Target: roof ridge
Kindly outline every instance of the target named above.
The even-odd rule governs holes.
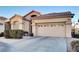
[[[35,10],[33,10],[31,11],[25,15],[24,16],[24,17],[28,15],[33,12],[36,12],[40,14],[41,13]]]
[[[0,17],[0,18],[5,20],[6,19],[8,18],[1,16]]]
[[[43,15],[52,14],[57,14],[68,13],[72,13],[69,11],[65,11],[67,12],[59,12],[49,13]]]

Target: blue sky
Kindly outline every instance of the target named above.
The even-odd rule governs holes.
[[[75,14],[74,18],[72,19],[73,23],[75,21],[76,22],[78,20],[79,16],[79,6],[0,6],[0,16],[3,16],[9,18],[15,14],[18,14],[23,16],[24,15],[33,10],[35,10],[41,12],[43,14],[48,13],[59,12],[63,12],[70,11]]]

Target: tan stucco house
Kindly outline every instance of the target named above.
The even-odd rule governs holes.
[[[24,17],[16,14],[9,19],[11,20],[6,21],[5,24],[5,28],[6,30],[10,29],[15,30],[20,30],[27,31],[26,28],[27,30],[26,22],[27,21],[22,18]]]
[[[0,33],[3,32],[4,32],[5,28],[4,29],[4,24],[7,19],[6,17],[0,16]]]
[[[73,23],[72,30],[74,32],[76,33],[74,34],[79,34],[79,22],[78,22],[74,24]]]
[[[71,23],[71,18],[73,18],[73,15],[75,15],[70,12],[62,12],[60,13],[50,13],[42,15],[35,17],[32,18],[32,31],[35,37],[36,36],[46,36],[59,37],[71,37],[71,27],[72,21]]]
[[[71,37],[71,27],[72,21],[71,23],[71,18],[73,18],[74,14],[73,14],[70,12],[65,12],[55,13],[41,14],[40,12],[36,11],[32,11],[27,14],[23,16],[17,15],[15,15],[9,19],[11,20],[5,23],[8,23],[9,26],[9,24],[11,25],[7,28],[15,29],[19,29],[25,31],[27,31],[29,35],[33,33],[34,36],[44,36],[59,37]]]

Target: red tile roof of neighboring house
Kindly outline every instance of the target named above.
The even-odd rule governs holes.
[[[8,19],[2,16],[0,16],[0,19],[2,20],[6,20]]]

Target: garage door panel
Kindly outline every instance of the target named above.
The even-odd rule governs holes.
[[[37,29],[36,28],[37,33],[36,31],[37,36],[47,36],[60,37],[65,37],[65,24],[63,23],[43,23],[45,24],[41,23],[43,24],[38,24],[36,25]]]

